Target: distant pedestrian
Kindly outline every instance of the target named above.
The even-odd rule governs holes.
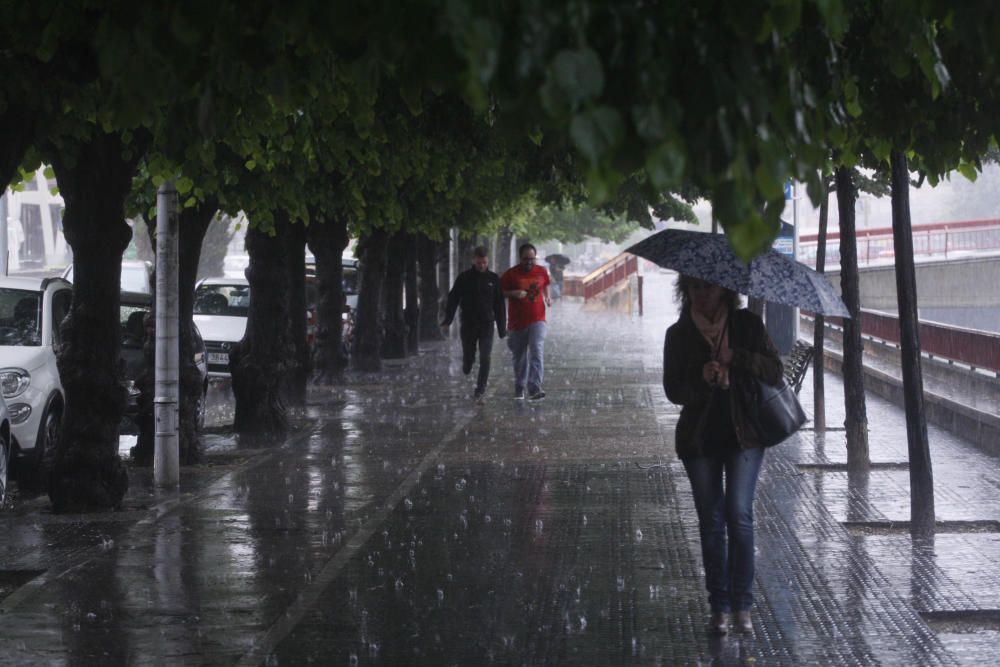
[[[535,265],[537,252],[534,246],[529,243],[519,247],[519,264],[505,272],[501,278],[501,286],[504,296],[508,298],[508,328],[510,332],[508,346],[512,353],[515,379],[515,399],[524,399],[526,388],[529,400],[541,400],[546,396],[542,386],[544,375],[544,342],[546,334],[546,306],[551,306],[549,291],[550,277],[545,269]]]
[[[448,296],[445,318],[441,327],[448,327],[453,320],[457,309],[461,307],[461,323],[460,334],[463,351],[463,373],[470,374],[475,361],[477,345],[479,350],[479,368],[476,387],[473,397],[478,404],[483,404],[490,370],[494,326],[502,340],[507,334],[505,307],[498,274],[488,270],[489,261],[487,248],[480,246],[474,249],[471,268],[459,274]]]
[[[735,612],[735,627],[742,632],[752,632],[750,610],[753,602],[754,558],[753,498],[765,450],[754,440],[738,397],[740,383],[751,374],[770,384],[778,384],[782,375],[782,362],[759,316],[739,307],[739,295],[729,290],[682,274],[677,280],[675,292],[682,309],[678,321],[665,332],[663,384],[668,400],[682,407],[675,434],[676,450],[690,480],[699,522],[702,555],[711,612],[709,631],[724,635],[729,630],[729,613]]]

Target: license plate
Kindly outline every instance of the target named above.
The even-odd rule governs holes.
[[[222,353],[208,352],[208,364],[215,364],[228,365],[229,361],[229,357],[228,353]]]

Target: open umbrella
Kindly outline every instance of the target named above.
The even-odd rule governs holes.
[[[569,257],[563,254],[557,253],[546,255],[545,260],[549,265],[558,265],[564,267],[572,262]]]
[[[627,249],[631,253],[649,260],[662,267],[728,288],[739,293],[776,303],[798,307],[810,312],[831,316],[850,317],[848,310],[826,277],[785,255],[770,249],[758,256],[748,265],[735,256],[725,235],[669,229],[652,235]]]

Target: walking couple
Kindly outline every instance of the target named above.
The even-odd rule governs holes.
[[[477,346],[479,353],[479,367],[474,399],[480,405],[483,401],[489,375],[494,327],[501,339],[507,337],[513,360],[515,399],[537,401],[546,397],[542,386],[544,374],[544,343],[546,332],[546,306],[551,306],[549,291],[550,278],[547,271],[536,264],[537,251],[532,244],[524,244],[518,249],[519,263],[500,276],[488,270],[489,261],[487,248],[480,246],[473,251],[472,267],[459,275],[449,293],[443,327],[448,327],[461,307],[461,337],[463,352],[463,373],[470,374],[475,361]],[[504,310],[504,298],[509,306]]]

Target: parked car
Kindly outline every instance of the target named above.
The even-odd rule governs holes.
[[[3,504],[7,496],[9,473],[12,454],[12,444],[9,414],[6,406],[6,402],[0,396],[0,507]]]
[[[147,319],[152,307],[152,295],[147,293],[128,292],[122,291],[120,298],[120,310],[122,377],[127,391],[127,400],[125,416],[120,430],[125,433],[137,432],[135,421],[139,409],[138,400],[140,392],[136,384],[147,371],[147,361],[144,349],[147,339],[147,334],[153,334],[152,326],[147,329]],[[197,410],[197,420],[200,428],[204,422],[206,399],[208,384],[208,370],[205,344],[197,325],[192,323],[192,339],[194,351],[194,362],[200,372],[202,389]]]
[[[243,339],[249,311],[250,289],[248,281],[244,278],[208,278],[201,281],[196,285],[193,318],[204,339],[209,377],[229,377],[229,354],[234,345]]]
[[[152,294],[154,289],[153,280],[154,265],[150,262],[139,260],[123,260],[121,269],[120,288],[123,292],[141,293]],[[74,269],[72,264],[64,270],[62,277],[72,284]]]
[[[53,452],[60,435],[64,396],[56,361],[56,353],[60,343],[59,325],[68,313],[72,299],[72,286],[62,278],[16,277],[0,277],[0,393],[6,402],[12,438],[13,454],[23,480],[36,481],[47,452]]]

